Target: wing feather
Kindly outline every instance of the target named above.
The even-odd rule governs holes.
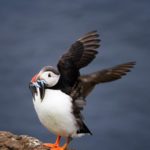
[[[121,64],[111,68],[102,70],[86,75],[80,76],[77,83],[76,84],[73,89],[71,95],[73,98],[74,96],[76,100],[77,97],[83,97],[85,98],[94,88],[96,84],[108,82],[116,80],[122,78],[122,76],[126,75],[131,69],[132,68],[134,67],[135,63],[136,62],[129,62],[127,63]]]
[[[64,55],[63,54],[61,58],[59,61],[57,66],[59,71],[61,75],[61,80],[68,83],[68,85],[73,86],[75,82],[79,76],[80,75],[79,70],[84,67],[88,65],[96,56],[96,55],[98,52],[96,49],[100,46],[99,43],[100,42],[99,35],[97,32],[98,31],[93,31],[86,34],[82,37],[77,40]]]

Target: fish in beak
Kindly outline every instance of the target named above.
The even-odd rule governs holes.
[[[33,98],[35,97],[35,94],[38,94],[38,90],[39,88],[40,96],[41,99],[42,101],[45,95],[45,89],[46,85],[45,87],[46,84],[44,80],[37,80],[37,82],[30,82],[29,84],[29,88],[31,91]]]

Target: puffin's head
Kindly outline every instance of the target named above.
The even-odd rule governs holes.
[[[44,66],[46,67],[42,68],[40,72],[33,76],[30,82],[29,87],[33,95],[36,93],[37,93],[37,88],[39,88],[41,96],[41,98],[43,98],[45,93],[45,88],[50,88],[54,86],[58,83],[60,76],[59,72],[56,70],[51,66]]]

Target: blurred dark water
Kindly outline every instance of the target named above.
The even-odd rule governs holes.
[[[101,36],[102,41],[99,55],[88,67],[82,70],[83,73],[94,71],[103,68],[108,67],[131,60],[137,60],[136,68],[124,78],[115,82],[99,85],[88,98],[88,102],[84,112],[86,123],[93,133],[93,136],[87,136],[73,141],[71,146],[77,149],[83,149],[90,150],[94,147],[100,147],[96,149],[107,150],[149,150],[150,148],[150,87],[150,41],[150,8],[150,2],[145,0],[128,0],[124,1],[116,0],[103,0],[71,1],[63,0],[59,1],[49,0],[42,1],[38,0],[27,1],[19,0],[1,0],[0,3],[0,97],[0,130],[8,130],[17,134],[27,134],[37,137],[44,141],[53,141],[55,137],[42,126],[39,121],[34,110],[29,89],[28,84],[32,76],[41,69],[44,65],[56,65],[59,58],[64,51],[78,38],[86,32],[97,29]]]

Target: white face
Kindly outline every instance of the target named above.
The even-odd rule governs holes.
[[[43,71],[39,77],[40,80],[44,80],[49,87],[52,87],[56,85],[57,84],[60,77],[61,76],[54,73],[51,71],[45,71],[44,73]]]

